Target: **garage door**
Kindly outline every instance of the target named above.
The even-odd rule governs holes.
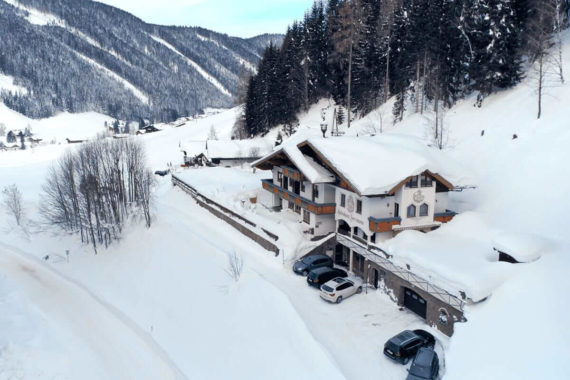
[[[404,295],[404,306],[415,313],[421,317],[425,319],[426,317],[427,304],[425,300],[418,294],[412,290],[404,287],[405,294]]]

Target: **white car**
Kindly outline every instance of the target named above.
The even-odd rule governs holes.
[[[341,303],[343,299],[345,299],[356,293],[362,293],[362,281],[357,278],[347,278],[337,277],[327,282],[321,286],[320,297],[327,301],[335,303]]]

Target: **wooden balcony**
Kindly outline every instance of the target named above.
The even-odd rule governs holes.
[[[393,232],[393,226],[399,225],[401,222],[401,217],[391,218],[385,218],[379,219],[371,217],[369,219],[369,227],[370,231],[375,232]]]
[[[301,196],[283,188],[274,184],[272,180],[262,180],[262,185],[264,189],[278,196],[282,199],[292,202],[299,206],[303,209],[307,210],[312,213],[318,215],[331,215],[335,214],[335,208],[337,206],[333,203],[320,204],[309,200]]]
[[[304,179],[304,177],[301,172],[295,169],[285,166],[283,166],[283,175],[291,178],[298,181],[303,181]]]
[[[446,212],[439,213],[435,213],[434,217],[434,221],[440,222],[442,223],[446,223],[452,220],[457,213],[453,211],[449,210],[446,210]]]

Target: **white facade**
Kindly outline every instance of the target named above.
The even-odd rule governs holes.
[[[439,223],[434,223],[434,214],[436,202],[436,181],[431,181],[430,187],[426,186],[422,187],[419,180],[417,187],[410,187],[406,184],[395,193],[395,202],[399,203],[400,215],[402,220],[400,226],[403,228],[417,227],[418,228],[436,225]],[[411,208],[411,213],[408,212]]]

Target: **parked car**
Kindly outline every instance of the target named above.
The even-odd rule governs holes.
[[[322,267],[333,267],[333,262],[331,258],[325,255],[309,255],[296,262],[293,266],[293,271],[298,274],[306,276],[311,270]]]
[[[158,170],[154,172],[155,175],[162,176],[167,176],[165,175],[169,174],[169,170]]]
[[[402,364],[406,364],[410,359],[414,357],[420,348],[425,347],[433,348],[435,345],[435,338],[429,332],[422,330],[405,330],[387,341],[384,346],[384,350],[383,351],[386,356],[391,359]]]
[[[439,361],[437,353],[435,352],[433,348],[423,347],[418,350],[418,351],[412,362],[411,366],[408,372],[407,380],[433,380],[437,379],[439,372]]]
[[[334,278],[339,277],[343,277],[343,278],[348,276],[347,272],[341,269],[335,268],[324,267],[320,267],[310,271],[307,277],[307,281],[308,285],[320,288],[320,286]]]
[[[338,277],[327,282],[321,286],[320,297],[327,301],[335,303],[341,303],[343,299],[345,299],[351,296],[356,293],[362,293],[362,281],[355,278],[351,279]]]

